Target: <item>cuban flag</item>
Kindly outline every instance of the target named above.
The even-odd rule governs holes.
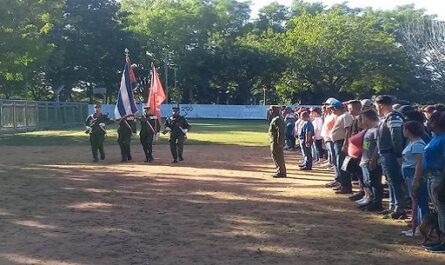
[[[136,87],[137,81],[135,75],[131,66],[130,58],[127,58],[125,66],[123,71],[120,85],[120,89],[118,95],[118,99],[115,108],[115,118],[116,120],[120,119],[125,116],[134,114],[139,111],[136,105],[132,89]]]

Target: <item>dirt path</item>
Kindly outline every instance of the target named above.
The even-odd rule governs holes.
[[[273,171],[267,148],[228,146],[188,146],[186,153],[186,162],[171,167],[167,146],[156,146],[157,163],[150,165],[140,162],[119,165],[117,147],[108,147],[107,163],[91,164],[87,146],[72,147],[1,147],[0,168],[0,264],[69,265],[155,264],[166,265],[218,264],[222,265],[291,264],[317,265],[348,264],[443,264],[444,256],[427,254],[415,245],[417,241],[399,236],[404,222],[386,221],[377,216],[359,212],[346,197],[336,197],[322,185],[331,178],[327,172],[318,170],[302,175],[296,169],[297,159],[288,153],[291,178],[278,181],[269,177]],[[142,155],[139,146],[134,146],[134,156],[141,161]]]

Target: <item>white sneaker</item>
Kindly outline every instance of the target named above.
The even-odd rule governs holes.
[[[367,197],[363,197],[362,199],[355,201],[356,203],[360,205],[362,203],[363,203],[369,199]]]
[[[412,229],[409,230],[403,231],[402,230],[401,234],[404,235],[408,237],[412,237],[414,236],[413,233]],[[419,230],[416,230],[415,236],[419,236],[420,234]]]

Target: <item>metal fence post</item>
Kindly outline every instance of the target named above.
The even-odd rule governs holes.
[[[14,100],[12,103],[12,110],[13,116],[12,114],[13,120],[12,118],[13,131],[16,132],[16,112],[15,108],[16,104]]]
[[[3,111],[3,100],[0,100],[0,130],[3,129],[3,114],[4,116]]]

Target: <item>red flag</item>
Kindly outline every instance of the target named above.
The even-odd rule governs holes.
[[[152,67],[152,71],[151,84],[149,93],[148,104],[147,104],[154,113],[158,118],[158,119],[161,123],[161,105],[166,99],[166,97],[159,76],[156,69],[154,65]]]

